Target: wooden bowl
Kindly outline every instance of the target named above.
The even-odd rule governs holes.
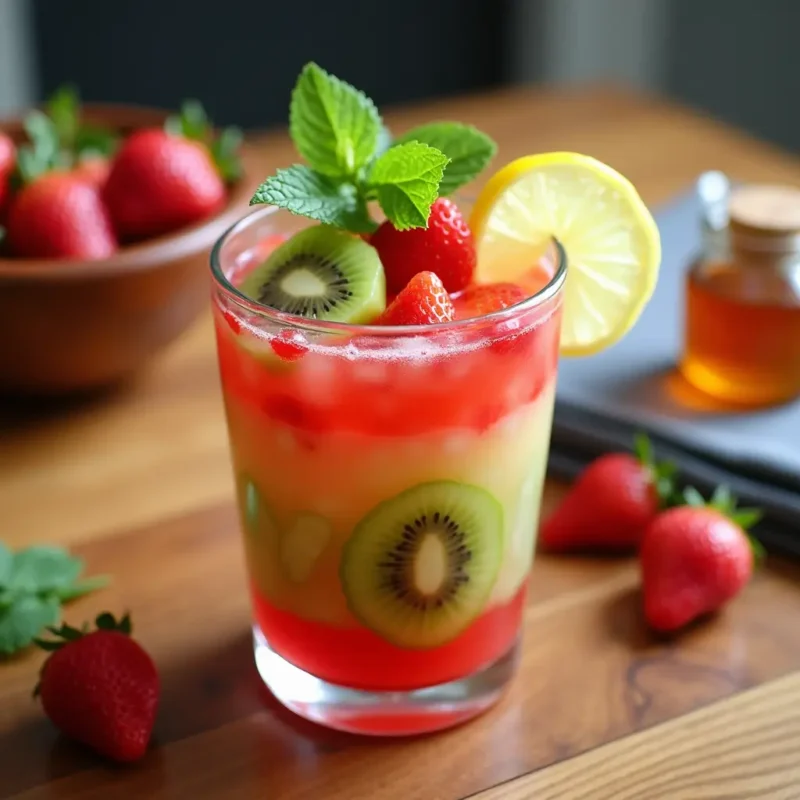
[[[217,215],[179,231],[120,249],[110,258],[97,261],[17,259],[0,258],[0,394],[58,395],[95,390],[110,386],[131,375],[174,340],[208,307],[210,293],[209,252],[216,239],[247,212],[249,200],[259,181],[254,151],[242,147],[243,177],[229,189],[228,203]],[[139,128],[162,125],[169,111],[135,107],[106,105],[85,105],[83,118],[126,133]],[[18,140],[23,137],[20,118],[0,121],[0,127]]]

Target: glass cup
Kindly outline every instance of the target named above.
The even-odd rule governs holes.
[[[514,673],[551,431],[566,258],[555,240],[540,262],[546,276],[538,293],[514,307],[475,319],[429,326],[384,327],[338,324],[294,317],[256,304],[236,290],[241,278],[283,240],[310,222],[267,206],[248,215],[223,236],[212,251],[213,305],[221,379],[252,604],[255,660],[264,683],[281,702],[301,716],[336,729],[382,735],[414,734],[451,726],[476,715],[496,701]]]

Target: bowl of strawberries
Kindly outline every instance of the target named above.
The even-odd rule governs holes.
[[[0,394],[60,395],[102,389],[131,376],[175,339],[195,320],[208,303],[207,256],[212,245],[245,211],[257,181],[251,181],[253,154],[243,143],[238,129],[215,130],[197,101],[186,101],[178,113],[133,106],[81,104],[75,91],[68,87],[57,92],[42,107],[0,122],[0,342]]]

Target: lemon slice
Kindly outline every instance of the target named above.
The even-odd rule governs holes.
[[[660,237],[656,223],[631,183],[613,169],[589,156],[572,153],[549,153],[522,157],[498,171],[488,182],[476,201],[469,221],[478,247],[478,283],[518,280],[539,262],[554,236],[565,248],[568,263],[561,334],[561,354],[568,356],[583,356],[599,352],[620,340],[636,322],[655,289],[661,257]]]

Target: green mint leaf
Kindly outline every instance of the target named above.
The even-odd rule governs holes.
[[[78,92],[74,86],[66,85],[56,90],[47,101],[45,105],[46,111],[53,125],[60,142],[64,147],[71,149],[75,143],[79,127],[79,111],[80,101]]]
[[[353,186],[341,183],[329,176],[318,173],[303,165],[296,165],[279,171],[261,184],[249,204],[272,204],[298,215],[302,215],[332,226],[356,232],[371,232],[377,225],[369,218],[365,203]]]
[[[52,592],[61,603],[69,602],[99,589],[104,588],[110,583],[110,577],[101,575],[78,581],[70,585],[57,588]]]
[[[386,216],[399,231],[417,227],[426,227],[432,204],[438,196],[438,190],[448,159],[442,152],[435,148],[419,142],[409,142],[391,148],[375,161],[368,175],[368,187],[376,196]]]
[[[34,546],[18,552],[14,555],[12,574],[9,581],[9,588],[15,592],[42,593],[54,591],[71,585],[77,578],[83,568],[82,560],[71,556],[61,548],[46,546]]]
[[[234,127],[228,127],[223,130],[219,136],[211,144],[210,148],[212,157],[222,178],[227,184],[240,179],[242,172],[239,151],[243,138],[242,131]]]
[[[297,150],[315,171],[334,177],[354,178],[360,169],[368,163],[376,149],[381,122],[377,108],[367,96],[349,84],[329,74],[312,62],[304,67],[293,90],[290,106],[290,134]]]
[[[439,190],[441,197],[451,194],[457,189],[473,180],[488,164],[497,152],[497,145],[491,138],[472,126],[456,122],[437,122],[420,126],[409,131],[396,141],[395,145],[416,141],[437,148],[449,158]]]
[[[0,540],[0,588],[4,588],[8,586],[13,572],[13,567],[14,557],[12,551]]]
[[[19,597],[12,606],[0,612],[0,652],[9,655],[31,644],[33,640],[46,626],[55,624],[58,620],[60,611],[58,601],[53,598],[43,598],[34,594]]]
[[[0,246],[5,238],[6,234],[6,229],[4,226],[0,225]]]

